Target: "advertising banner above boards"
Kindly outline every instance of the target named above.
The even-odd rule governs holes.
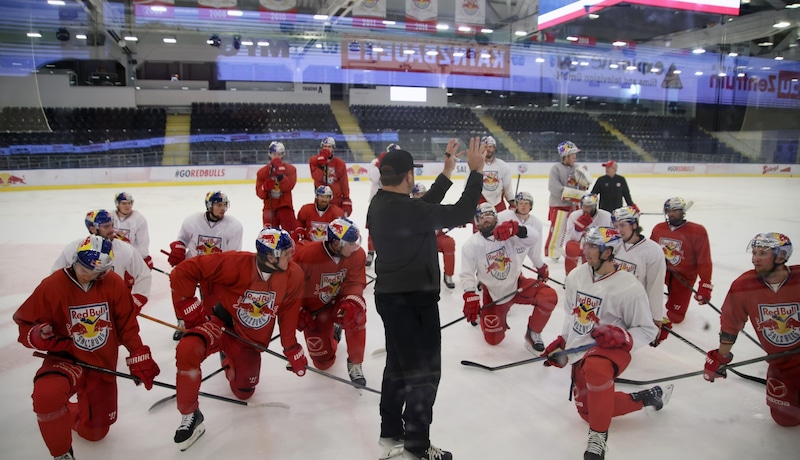
[[[210,183],[242,183],[255,182],[257,171],[264,165],[219,165],[197,166],[175,166],[127,168],[99,168],[71,169],[69,174],[64,174],[64,170],[26,170],[0,171],[0,191],[70,188],[77,186],[93,187],[116,186],[123,184],[165,186]],[[620,168],[626,177],[703,176],[748,176],[771,177],[800,177],[800,165],[783,164],[651,163],[620,163]],[[510,162],[514,177],[520,174],[522,178],[546,180],[553,162]],[[415,170],[415,175],[422,180],[433,180],[441,171],[441,162],[430,162]],[[368,181],[368,163],[349,163],[348,168],[349,181]],[[601,163],[586,163],[592,176],[596,178],[606,173]],[[298,181],[310,183],[311,179],[308,167],[297,167]],[[467,164],[458,164],[452,178],[458,180],[466,177]]]
[[[540,30],[555,26],[591,13],[595,14],[605,9],[622,3],[629,4],[634,4],[662,8],[684,10],[734,16],[739,16],[740,0],[576,0],[539,0],[538,26]]]

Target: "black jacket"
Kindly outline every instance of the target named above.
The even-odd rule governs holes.
[[[375,268],[376,276],[375,293],[399,293],[440,290],[440,273],[435,230],[455,227],[470,222],[474,215],[482,190],[483,176],[473,170],[468,178],[464,191],[457,203],[450,205],[439,204],[452,184],[446,176],[440,174],[428,191],[421,199],[412,199],[409,195],[381,190],[372,198],[367,214],[366,224],[377,254]]]

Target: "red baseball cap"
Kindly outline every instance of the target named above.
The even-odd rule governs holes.
[[[602,164],[603,167],[614,167],[616,166],[616,162],[614,160],[610,160],[607,162]]]

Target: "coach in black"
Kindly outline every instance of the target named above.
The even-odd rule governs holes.
[[[599,177],[595,183],[591,191],[592,194],[599,194],[599,207],[609,212],[611,212],[623,206],[623,197],[627,206],[635,206],[632,200],[626,179],[622,176],[616,174],[617,170],[617,165],[614,160],[610,160],[602,165],[606,171],[606,175]]]
[[[457,227],[470,221],[474,214],[482,189],[484,159],[480,138],[471,138],[466,154],[466,160],[470,171],[464,191],[458,201],[451,205],[439,204],[452,184],[450,177],[456,165],[456,161],[464,152],[457,153],[457,141],[452,138],[445,150],[443,170],[422,199],[411,199],[410,194],[414,185],[414,162],[411,154],[403,150],[390,151],[380,162],[381,188],[373,198],[368,210],[366,223],[372,237],[377,254],[376,263],[375,303],[384,324],[387,355],[380,403],[382,460],[405,454],[417,459],[452,459],[452,454],[430,445],[430,426],[441,373],[441,336],[438,306],[441,279],[435,233],[437,229]]]

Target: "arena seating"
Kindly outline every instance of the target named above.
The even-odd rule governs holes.
[[[600,119],[607,121],[653,156],[659,161],[666,162],[704,162],[747,163],[748,159],[711,136],[695,123],[681,116],[664,116],[617,113],[613,114],[607,113],[600,115]]]
[[[251,103],[193,103],[191,117],[191,135],[209,135],[212,138],[191,142],[192,164],[252,164],[265,163],[269,161],[267,150],[270,141],[252,140],[248,135],[290,132],[294,133],[284,138],[274,139],[284,142],[286,149],[286,158],[294,164],[307,163],[310,157],[319,151],[320,139],[303,135],[303,132],[314,133],[342,133],[329,105],[319,104],[273,104]],[[346,141],[338,140],[335,152],[348,163],[354,161]],[[227,138],[228,135],[240,135],[241,140]],[[212,137],[216,135],[221,136],[216,140]]]
[[[468,107],[439,107],[360,105],[351,105],[350,109],[364,134],[375,134],[388,133],[397,134],[397,142],[403,149],[413,152],[421,160],[438,159],[437,154],[441,154],[449,139],[455,137],[466,143],[473,136],[484,136],[488,134],[486,128]],[[389,142],[382,140],[369,142],[377,156]],[[509,159],[509,154],[506,148],[498,141],[497,152],[498,158]]]

